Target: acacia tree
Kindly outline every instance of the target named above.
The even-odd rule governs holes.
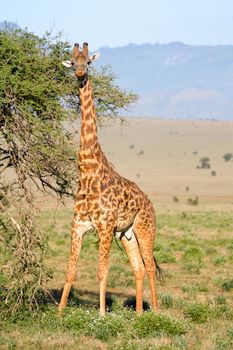
[[[1,289],[4,302],[9,304],[8,310],[16,310],[22,306],[33,308],[36,303],[36,295],[50,275],[43,262],[47,251],[47,238],[39,229],[36,220],[38,208],[34,194],[36,189],[62,198],[73,195],[77,178],[76,156],[77,148],[73,133],[65,127],[67,123],[78,119],[80,114],[80,105],[77,82],[74,76],[63,67],[61,62],[70,57],[70,45],[58,37],[54,38],[48,33],[41,38],[25,30],[0,30],[0,177],[0,229],[1,239],[0,248],[2,253],[0,261],[2,267],[0,274]],[[98,71],[93,70],[90,75],[93,85],[98,119],[104,116],[116,115],[120,109],[125,107],[136,99],[135,94],[122,91],[118,86],[114,85],[114,76],[109,68],[105,67]]]

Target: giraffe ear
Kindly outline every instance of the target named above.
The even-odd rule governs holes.
[[[72,67],[72,62],[68,60],[64,61],[62,63],[64,66],[69,68]]]
[[[91,63],[95,61],[100,57],[100,53],[98,52],[99,53],[95,53],[89,57],[89,63]]]

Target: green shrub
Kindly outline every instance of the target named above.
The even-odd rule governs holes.
[[[226,162],[232,161],[230,160],[233,158],[233,154],[229,152],[225,154],[224,153],[223,157]]]
[[[157,253],[156,254],[156,258],[159,264],[164,263],[174,263],[176,262],[176,258],[171,254],[169,250],[165,251],[160,251]]]
[[[207,169],[211,168],[210,161],[209,157],[202,157],[200,160],[201,165],[198,165],[197,168],[200,169]]]
[[[225,331],[221,332],[221,333],[217,338],[215,342],[215,346],[214,350],[232,350],[233,346],[233,328],[230,328]]]
[[[227,332],[228,337],[233,341],[233,326],[230,326],[232,327],[228,329]]]
[[[228,245],[227,244],[227,249],[233,252],[233,241],[232,239]]]
[[[201,268],[202,266],[203,268],[203,261],[204,253],[202,249],[198,247],[193,246],[185,249],[184,253],[181,259],[182,264],[184,269],[191,272],[199,273]]]
[[[232,346],[233,344],[230,344],[228,340],[229,339],[217,338],[215,343],[215,347],[214,350],[232,350]]]
[[[106,314],[106,316],[104,317],[99,316],[87,324],[85,328],[85,332],[84,333],[89,336],[93,336],[98,339],[103,341],[107,341],[113,337],[117,337],[118,334],[120,334],[126,330],[127,330],[126,324],[126,320],[121,316],[123,315],[111,314]]]
[[[187,329],[184,323],[176,319],[164,314],[157,314],[153,312],[146,312],[135,319],[133,323],[133,327],[135,330],[138,337],[142,338],[150,336],[154,336],[159,334],[174,335],[178,335],[186,333]]]
[[[232,264],[233,260],[233,252],[231,252],[228,257],[228,259]]]
[[[161,244],[157,243],[155,247],[155,252],[156,258],[159,264],[160,263],[175,263],[176,261],[176,259],[172,253],[172,250],[168,247],[166,245],[166,247]]]
[[[229,290],[233,289],[233,280],[229,280],[231,281],[226,281],[222,284],[221,288],[222,286],[222,290],[227,291],[231,291]]]
[[[232,308],[230,308],[226,303],[221,305],[220,305],[214,310],[215,312],[215,317],[217,318],[221,318],[231,320],[233,320],[233,312]]]
[[[87,310],[78,309],[77,311],[66,314],[62,321],[63,325],[66,329],[73,330],[74,330],[77,332],[81,331],[84,332],[89,323],[94,321],[96,315],[92,312],[90,312]]]
[[[174,307],[180,310],[181,309],[183,309],[187,304],[187,300],[184,298],[176,298],[174,301]]]
[[[208,319],[212,317],[212,314],[210,309],[208,305],[204,304],[196,303],[191,303],[193,304],[189,304],[185,307],[184,312],[185,317],[190,319],[192,322],[197,323],[205,323]]]
[[[213,284],[218,287],[222,289],[222,285],[226,282],[224,278],[221,276],[214,276],[213,279]]]
[[[216,303],[221,305],[222,304],[226,304],[227,302],[226,297],[223,295],[219,295],[215,297],[215,299]]]
[[[213,261],[214,266],[224,266],[226,262],[226,258],[223,256],[218,256],[214,258]]]
[[[167,293],[168,294],[163,294],[160,296],[160,300],[161,304],[162,305],[166,308],[172,308],[173,304],[173,299],[171,295]]]
[[[61,325],[65,328],[80,334],[96,338],[103,341],[107,341],[112,338],[116,337],[120,334],[124,333],[124,337],[131,336],[130,330],[128,326],[130,324],[129,320],[135,317],[131,311],[119,309],[116,314],[115,312],[108,313],[103,317],[99,315],[99,310],[95,309],[82,309],[78,309],[70,312],[69,309],[62,319]]]
[[[199,197],[197,196],[194,198],[188,198],[187,203],[188,205],[197,206],[199,205]]]

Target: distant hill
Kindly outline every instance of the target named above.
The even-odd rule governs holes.
[[[126,46],[115,48],[103,47],[99,50],[101,54],[101,58],[95,65],[111,65],[113,71],[117,78],[117,83],[123,88],[127,90],[131,90],[139,95],[139,99],[137,103],[131,107],[128,113],[123,112],[121,113],[136,116],[152,116],[164,118],[211,119],[222,119],[233,120],[233,45],[223,46],[219,45],[215,46],[192,46],[177,42],[173,42],[168,44],[146,44],[140,45],[130,44]],[[14,30],[19,28],[17,24],[9,21],[0,22],[0,30]]]
[[[113,70],[117,77],[117,82],[121,87],[138,93],[140,97],[138,103],[131,108],[130,114],[144,116],[153,116],[165,118],[220,119],[233,119],[233,46],[191,46],[178,42],[166,44],[152,44],[137,45],[133,44],[123,47],[114,48],[104,47],[99,50],[102,58],[98,61],[98,65],[111,65]]]

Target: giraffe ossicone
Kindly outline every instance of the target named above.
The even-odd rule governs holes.
[[[63,310],[67,303],[70,290],[74,280],[84,234],[92,228],[96,229],[99,239],[99,263],[98,272],[100,295],[100,313],[104,316],[107,279],[109,267],[109,257],[112,240],[114,236],[119,238],[127,253],[136,280],[136,312],[140,314],[143,310],[142,298],[144,277],[147,272],[150,285],[152,304],[152,309],[156,310],[158,306],[155,283],[155,276],[157,264],[153,255],[156,225],[154,207],[144,192],[133,182],[119,175],[107,159],[100,146],[97,134],[97,119],[91,84],[88,78],[88,65],[99,57],[98,53],[89,57],[88,43],[84,43],[81,51],[78,43],[74,46],[71,60],[62,62],[67,67],[73,67],[79,82],[79,92],[81,107],[81,118],[80,147],[78,155],[78,163],[79,171],[78,188],[75,200],[75,209],[71,232],[71,250],[65,286],[59,306],[59,312]]]

